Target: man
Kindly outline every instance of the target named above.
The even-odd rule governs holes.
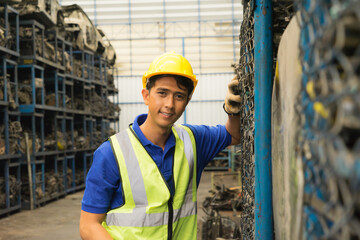
[[[128,129],[113,136],[99,147],[95,152],[92,166],[87,176],[86,187],[82,203],[82,208],[80,220],[80,234],[83,239],[196,239],[197,229],[196,200],[196,192],[200,179],[201,173],[206,165],[216,154],[229,145],[239,143],[240,135],[240,97],[234,95],[234,89],[238,83],[236,77],[229,83],[229,90],[224,105],[224,110],[228,113],[229,117],[225,126],[219,125],[215,127],[203,126],[175,126],[174,123],[180,118],[191,98],[197,84],[197,80],[188,61],[182,56],[175,53],[166,53],[155,59],[143,77],[143,84],[142,95],[145,103],[148,107],[148,114],[139,115]]]

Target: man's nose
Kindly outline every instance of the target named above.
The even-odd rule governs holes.
[[[173,108],[174,104],[174,96],[170,94],[166,99],[166,107],[171,108]]]

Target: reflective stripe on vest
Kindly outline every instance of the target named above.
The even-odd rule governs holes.
[[[119,208],[111,210],[107,213],[106,221],[102,224],[115,239],[123,239],[127,237],[133,237],[140,236],[140,232],[148,238],[162,236],[158,239],[166,239],[169,216],[168,202],[170,198],[170,193],[167,184],[154,161],[131,130],[127,129],[111,137],[110,140],[116,158],[119,164],[120,173],[125,203]],[[185,231],[189,232],[189,237],[183,239],[196,239],[196,210],[196,161],[196,146],[194,136],[189,128],[182,126],[177,126],[172,128],[176,140],[173,164],[173,174],[175,189],[175,193],[173,197],[173,225],[172,229],[175,237],[177,231]],[[142,228],[141,232],[138,228]]]

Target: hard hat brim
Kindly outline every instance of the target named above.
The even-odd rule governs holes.
[[[189,79],[193,82],[194,86],[194,90],[198,82],[197,78],[196,80],[196,75],[191,75],[178,73],[170,72],[154,72],[156,73],[144,74],[144,75],[142,79],[143,84],[143,88],[146,88],[147,79],[148,79],[154,76],[159,75],[167,74],[172,75],[176,75],[185,77]]]

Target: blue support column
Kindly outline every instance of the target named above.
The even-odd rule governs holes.
[[[166,4],[165,0],[163,0],[163,15],[164,29],[163,33],[164,45],[164,52],[166,52]]]
[[[271,155],[271,101],[273,70],[272,30],[272,0],[255,0],[256,5],[254,15],[255,24],[254,27],[254,38],[255,46],[254,50],[255,92],[255,169],[255,239],[268,240],[266,239],[273,239],[272,193],[272,178]]]
[[[233,38],[232,36],[233,48],[233,61],[236,62],[236,46],[235,41],[238,41],[238,39],[239,38],[235,37],[235,15],[234,13],[235,9],[234,4],[234,0],[232,0],[232,32]]]
[[[185,40],[183,36],[182,39],[182,54],[185,58]],[[186,107],[183,115],[184,117],[184,124],[187,124],[187,118]]]
[[[96,28],[97,26],[97,7],[96,0],[94,0],[94,24]]]
[[[9,114],[8,110],[3,110],[4,115],[3,119],[5,124],[4,127],[5,125],[4,133],[5,131],[5,154],[10,154],[10,145],[9,138],[10,140],[9,127]],[[5,89],[6,87],[8,85],[5,85]],[[5,78],[6,80],[6,77]]]
[[[131,0],[129,0],[128,2],[128,6],[129,12],[128,10],[129,20],[129,38],[130,42],[129,40],[130,47],[129,45],[130,57],[130,73],[131,75],[133,74],[132,70],[133,72],[132,63],[132,39],[131,41],[132,37],[132,33],[131,29],[132,25],[131,6]]]
[[[7,159],[4,163],[5,166],[4,167],[5,184],[5,208],[10,208],[10,199],[9,201],[10,193],[10,187],[9,182],[10,184],[9,177],[9,163]]]
[[[199,54],[198,52],[199,56],[199,73],[203,72],[202,71],[202,58],[201,54],[202,56],[201,47],[201,13],[200,8],[201,10],[201,4],[200,0],[198,0],[198,40]]]

